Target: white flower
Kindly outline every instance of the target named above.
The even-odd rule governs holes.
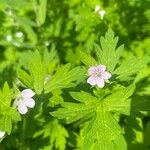
[[[105,10],[100,10],[99,13],[101,19],[103,20],[104,16],[105,16],[106,12]]]
[[[11,35],[7,35],[6,38],[7,41],[10,42],[12,41],[12,36]]]
[[[28,106],[29,108],[33,108],[35,106],[35,102],[33,98],[32,97],[36,94],[30,89],[25,89],[25,91],[24,89],[16,99],[14,103],[14,106],[17,107],[20,114],[26,114],[28,110]]]
[[[21,32],[16,32],[16,36],[17,38],[21,38],[23,35],[23,33]]]
[[[5,131],[0,131],[0,138],[3,138],[5,134]]]
[[[103,20],[104,16],[106,15],[106,11],[104,9],[100,9],[102,8],[98,5],[96,5],[95,8],[94,12],[99,14],[101,20]]]
[[[15,47],[20,47],[21,46],[19,42],[13,42],[13,45],[17,46]]]
[[[96,13],[100,10],[100,6],[98,5],[96,5],[95,8],[94,12]]]
[[[88,77],[87,83],[88,83],[93,86],[97,85],[99,88],[103,88],[105,85],[106,80],[107,80],[112,77],[111,72],[110,74],[107,70],[106,72],[106,66],[104,65],[99,65],[97,66],[93,66],[88,69],[89,79]]]

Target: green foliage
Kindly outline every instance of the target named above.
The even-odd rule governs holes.
[[[36,93],[39,94],[42,92],[44,86],[45,74],[45,68],[43,63],[39,52],[37,51],[36,51],[31,62],[30,63],[30,67],[29,65],[30,69],[30,72],[33,79],[33,85]]]
[[[98,57],[99,63],[106,65],[108,68],[108,70],[112,72],[115,68],[115,67],[117,64],[121,55],[122,51],[124,47],[122,44],[120,47],[116,48],[118,40],[118,37],[114,37],[114,33],[110,28],[107,33],[106,32],[105,37],[101,37],[100,40],[101,47],[99,47],[96,43],[95,46],[95,50]]]
[[[89,67],[92,66],[96,65],[97,64],[94,58],[93,58],[89,55],[81,51],[81,53],[80,51],[81,60],[85,65]]]
[[[32,22],[29,18],[23,17],[25,18],[22,18],[18,16],[14,19],[16,19],[20,25],[21,27],[22,25],[22,27],[28,36],[27,38],[31,41],[32,45],[36,44],[37,42],[37,36],[34,31],[32,27],[33,25],[34,27],[34,22]]]
[[[11,104],[12,100],[14,97],[12,90],[10,89],[7,83],[5,83],[3,87],[2,91],[0,91],[0,129],[1,131],[5,131],[9,134],[11,133],[12,129],[12,124],[14,120],[15,122],[20,120],[20,116],[18,112],[17,112],[15,108],[11,107]]]
[[[150,4],[150,0],[122,0],[124,1],[112,0],[103,1],[95,0],[74,0],[70,1],[66,0],[59,1],[53,0],[1,0],[0,5],[0,99],[0,150],[72,150],[76,149],[81,150],[148,150],[150,146],[149,140],[150,134],[150,58],[150,53],[149,49],[150,45],[150,12],[149,8]],[[89,77],[88,70],[90,67],[99,65],[101,64],[106,66],[106,71],[110,72],[112,76],[109,80],[105,80],[106,84],[102,89],[97,86],[91,86],[87,81]],[[20,109],[28,109],[27,114],[19,114]],[[31,89],[35,94],[31,100],[31,93]],[[24,93],[24,89],[30,89]],[[5,136],[1,135],[5,131]],[[95,75],[100,78],[99,74]]]
[[[65,150],[67,140],[66,142],[66,138],[68,137],[68,133],[66,129],[60,124],[59,124],[58,120],[54,119],[55,120],[52,120],[45,125],[43,129],[38,132],[33,136],[36,137],[41,135],[45,138],[49,137],[47,138],[49,138],[49,142],[50,146],[46,147],[45,149],[47,148],[52,149],[57,148],[55,149]]]
[[[25,86],[29,87],[34,89],[37,94],[40,94],[43,90],[44,86],[44,82],[46,73],[46,69],[42,60],[40,53],[37,51],[33,54],[32,59],[31,61],[30,59],[29,69],[30,75],[26,72],[20,69],[18,71],[18,76],[22,83],[26,85]]]
[[[71,64],[67,64],[63,66],[58,69],[57,71],[51,78],[45,86],[45,92],[47,93],[57,89],[69,88],[76,85],[74,84],[76,83],[72,83],[75,81],[81,78],[82,78],[83,72],[81,68],[79,67],[74,68],[70,70]]]
[[[119,149],[126,150],[127,148],[127,146],[122,134],[123,134],[123,132],[121,128],[119,126],[117,122],[113,117],[111,113],[107,112],[107,110],[103,109],[103,105],[101,108],[100,106],[98,112],[97,112],[95,117],[92,121],[87,128],[91,130],[89,131],[86,130],[87,133],[86,134],[84,140],[83,148],[81,149],[93,149],[97,150],[102,149],[106,150],[113,149],[111,150]]]
[[[24,70],[18,69],[17,74],[18,72],[18,77],[22,83],[28,87],[32,87],[32,79],[30,75],[26,72]]]
[[[148,62],[150,61],[150,57],[146,56],[145,57],[139,58],[133,57],[128,60],[124,61],[114,72],[114,74],[118,75],[118,77],[117,78],[121,80],[126,80],[131,76],[137,73],[138,72],[139,72],[144,68],[146,67]]]
[[[118,37],[114,37],[114,32],[110,29],[106,32],[105,37],[100,37],[100,47],[99,45],[95,43],[94,45],[96,54],[98,61],[96,62],[94,58],[87,54],[83,52],[80,52],[81,57],[81,61],[87,66],[89,67],[92,66],[99,64],[103,64],[103,65],[107,66],[107,67],[110,72],[113,72],[115,68],[119,61],[119,59],[122,53],[124,46],[122,45],[117,48],[116,48],[118,41]]]
[[[76,100],[80,102],[81,103],[71,103],[67,102],[63,104],[62,105],[63,108],[59,108],[58,111],[52,112],[51,114],[56,117],[60,119],[65,119],[69,123],[76,121],[83,118],[86,115],[90,115],[88,114],[93,113],[93,115],[89,123],[84,132],[85,136],[83,145],[83,149],[93,149],[97,150],[102,149],[126,149],[126,144],[122,134],[124,133],[118,124],[118,121],[114,118],[114,114],[111,113],[116,113],[129,115],[130,113],[130,100],[128,99],[133,93],[135,88],[134,85],[132,85],[128,87],[127,88],[123,87],[119,89],[116,93],[110,95],[103,99],[97,98],[85,92],[77,92],[71,93],[72,97]]]
[[[37,17],[38,20],[40,25],[44,24],[46,17],[46,11],[47,9],[46,8],[47,4],[47,0],[39,0],[39,8],[37,14],[38,12]]]

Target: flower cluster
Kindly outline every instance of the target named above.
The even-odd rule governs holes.
[[[103,8],[102,10],[99,5],[96,5],[95,8],[94,12],[99,14],[101,20],[103,20],[104,16],[105,16],[106,12]]]
[[[109,79],[112,75],[108,72],[106,70],[106,66],[104,65],[97,65],[99,66],[94,66],[89,68],[88,71],[88,75],[90,76],[87,81],[87,83],[88,83],[93,86],[97,85],[99,88],[103,88],[105,84],[105,81]]]

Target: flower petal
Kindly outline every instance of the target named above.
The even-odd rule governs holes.
[[[100,18],[103,19],[104,15],[105,17],[106,11],[104,10],[100,10],[102,11],[99,11]]]
[[[98,80],[98,77],[90,76],[87,81],[87,83],[88,83],[93,86],[97,84]]]
[[[35,95],[35,91],[34,93],[31,89],[26,89],[21,92],[22,97],[24,97],[24,98],[26,97],[30,98],[28,97],[33,97]]]
[[[5,131],[0,131],[0,138],[3,138],[5,134]]]
[[[18,103],[18,110],[20,114],[26,114],[28,110],[26,105],[25,104],[23,100],[19,100]]]
[[[98,71],[102,73],[106,70],[106,66],[104,65],[98,65],[97,67]]]
[[[96,13],[100,10],[100,6],[98,5],[96,5],[95,8],[94,12]]]
[[[112,76],[111,73],[107,72],[103,72],[102,74],[102,78],[107,79],[108,79]]]
[[[105,84],[104,79],[103,78],[99,78],[97,82],[97,86],[100,88],[103,88]]]
[[[35,102],[34,99],[30,98],[25,98],[24,100],[24,104],[30,108],[33,108],[35,106]]]
[[[96,74],[97,70],[97,68],[93,66],[94,67],[90,67],[88,70],[88,73],[90,76]]]

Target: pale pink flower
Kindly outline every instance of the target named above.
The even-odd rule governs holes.
[[[33,98],[32,97],[36,94],[30,89],[25,89],[25,91],[24,89],[16,99],[14,103],[14,106],[17,107],[20,114],[26,114],[28,110],[28,106],[29,108],[33,108],[35,106],[35,102]]]
[[[93,66],[88,69],[89,79],[88,77],[87,83],[88,83],[93,86],[97,85],[99,88],[103,88],[105,84],[105,81],[109,79],[112,75],[108,72],[106,70],[106,66],[104,65],[99,65],[97,66]]]
[[[0,131],[0,138],[3,138],[5,134],[5,131]]]

